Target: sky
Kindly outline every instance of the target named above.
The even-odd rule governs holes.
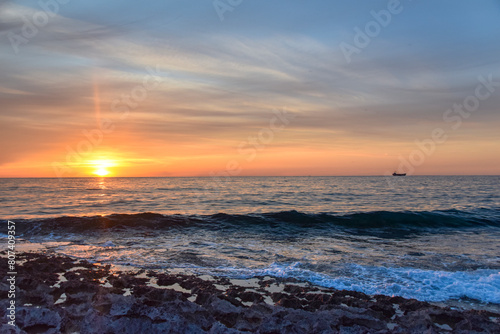
[[[0,177],[287,175],[386,175],[396,171],[417,175],[500,175],[500,0],[386,1],[167,0],[145,3],[137,1],[43,0],[39,1],[0,1]]]

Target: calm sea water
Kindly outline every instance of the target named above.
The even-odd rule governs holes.
[[[266,275],[298,278],[323,286],[448,303],[457,301],[480,305],[500,306],[500,176],[412,176],[408,177],[238,177],[229,179],[197,178],[86,178],[64,179],[0,179],[0,220],[15,220],[21,244],[39,243],[56,252],[101,262],[130,265],[146,268],[180,269],[186,272],[242,277]]]

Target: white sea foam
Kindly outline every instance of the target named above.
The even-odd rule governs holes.
[[[297,262],[290,265],[273,264],[266,268],[258,270],[241,269],[231,268],[219,269],[229,275],[234,274],[240,277],[261,276],[267,275],[275,277],[295,278],[307,281],[320,286],[332,288],[357,291],[372,295],[379,294],[391,296],[398,296],[432,302],[444,302],[449,300],[470,299],[486,303],[500,304],[500,272],[496,270],[483,270],[453,272],[407,268],[391,268],[370,266],[352,265],[347,266],[344,275],[334,276],[315,272],[301,268],[301,263]]]

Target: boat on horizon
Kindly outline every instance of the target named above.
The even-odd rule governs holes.
[[[395,172],[391,175],[394,176],[405,176],[408,174],[404,173],[397,173]]]

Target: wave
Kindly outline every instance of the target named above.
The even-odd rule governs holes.
[[[74,217],[68,216],[53,218],[17,220],[17,232],[27,234],[39,234],[52,233],[56,231],[75,233],[114,229],[147,229],[159,230],[196,228],[225,231],[246,230],[256,233],[284,234],[305,233],[309,231],[320,231],[331,230],[362,234],[371,234],[390,237],[403,236],[414,233],[438,231],[443,229],[452,230],[472,228],[500,227],[500,210],[494,209],[478,209],[473,211],[448,210],[442,211],[411,211],[393,212],[385,211],[363,212],[343,214],[318,213],[314,214],[294,211],[242,215],[221,213],[202,216],[172,215],[166,215],[155,213],[121,214],[113,214],[105,216],[81,217]]]

